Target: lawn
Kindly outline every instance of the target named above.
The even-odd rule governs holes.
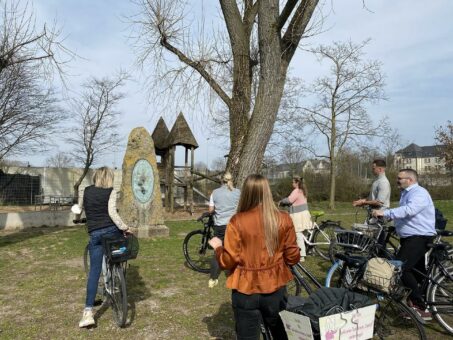
[[[79,330],[78,325],[84,304],[86,279],[82,264],[82,254],[88,238],[84,227],[34,228],[27,231],[6,234],[0,232],[0,252],[2,260],[0,264],[0,339],[82,339],[86,338],[103,339],[234,339],[234,325],[230,303],[230,292],[224,287],[225,277],[221,276],[219,285],[212,290],[207,287],[208,276],[194,272],[185,266],[182,250],[182,241],[187,232],[200,227],[196,221],[166,222],[170,229],[170,237],[166,239],[139,240],[141,248],[138,259],[131,261],[127,277],[129,294],[130,312],[127,328],[120,329],[115,325],[109,308],[96,307],[97,328]],[[349,225],[355,221],[354,209],[349,204],[339,204],[335,213],[328,213],[320,219],[341,220],[343,225]],[[321,280],[329,264],[318,257],[309,257],[305,265]],[[435,202],[449,220],[453,222],[453,206],[451,201]],[[446,337],[437,324],[433,322],[427,326],[430,338]],[[313,204],[312,208],[325,208],[325,204]]]

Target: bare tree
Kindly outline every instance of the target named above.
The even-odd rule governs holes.
[[[34,13],[31,7],[31,1],[11,0],[0,0],[1,21],[0,26],[0,73],[6,69],[15,65],[27,64],[33,67],[35,72],[52,79],[55,69],[61,75],[63,72],[62,66],[74,57],[74,53],[65,48],[60,38],[61,32],[54,23],[50,28],[45,24],[41,29],[37,27]]]
[[[450,120],[445,127],[441,126],[436,130],[435,134],[435,138],[438,143],[445,146],[442,149],[443,156],[445,160],[446,167],[451,171],[453,168],[453,124]]]
[[[76,124],[72,131],[72,135],[68,142],[75,146],[71,153],[77,163],[82,164],[83,168],[83,172],[74,185],[74,197],[78,199],[79,186],[97,157],[117,144],[117,120],[120,113],[116,111],[116,107],[124,95],[118,91],[125,81],[126,75],[122,73],[113,79],[106,78],[102,79],[92,78],[84,85],[82,93],[79,98],[73,100],[73,110]]]
[[[18,64],[3,70],[0,74],[0,160],[8,155],[21,153],[41,149],[47,145],[57,125],[64,116],[63,112],[59,109],[57,100],[52,89],[46,88],[42,85],[38,76],[30,65],[22,64]]]
[[[66,56],[72,58],[73,54],[64,48],[59,39],[60,32],[53,28],[49,29],[46,25],[41,30],[36,27],[34,14],[28,1],[0,0],[0,143],[0,160],[9,154],[17,154],[26,151],[32,151],[47,145],[48,140],[56,125],[63,116],[56,104],[58,102],[55,97],[54,92],[49,84],[55,71],[62,76],[62,67],[65,62],[61,57]]]
[[[328,151],[328,155],[318,155],[330,160],[330,191],[329,206],[333,209],[335,205],[337,162],[345,146],[349,143],[360,143],[363,137],[382,136],[388,132],[388,125],[385,118],[375,125],[366,111],[365,104],[374,103],[385,98],[383,90],[384,86],[384,78],[381,71],[381,63],[377,61],[363,61],[363,49],[369,41],[365,41],[360,44],[336,42],[331,46],[321,46],[314,50],[321,60],[326,60],[331,63],[330,75],[317,79],[311,88],[313,95],[317,97],[316,104],[310,107],[303,108],[303,120],[324,138]]]
[[[48,158],[47,158],[46,162],[47,166],[52,167],[59,168],[72,167],[73,165],[73,157],[72,157],[66,152],[59,152],[54,155]]]
[[[218,172],[224,171],[226,167],[226,161],[225,157],[216,157],[212,162],[211,166],[213,171]]]
[[[201,26],[201,38],[197,41],[192,38],[193,33],[186,22],[185,2],[181,0],[132,0],[141,7],[141,12],[132,19],[140,29],[137,35],[140,48],[139,61],[144,67],[150,60],[155,66],[153,71],[158,87],[166,86],[174,92],[195,89],[205,86],[220,100],[221,105],[220,111],[228,111],[230,149],[227,167],[239,186],[249,173],[259,171],[262,163],[267,144],[271,136],[279,107],[290,63],[303,36],[307,35],[310,28],[317,27],[309,23],[318,4],[318,0],[241,0],[220,0],[220,9],[227,31],[210,31]]]

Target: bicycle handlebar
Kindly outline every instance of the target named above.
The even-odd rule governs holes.
[[[208,218],[214,216],[215,212],[205,212],[196,220],[199,222],[201,222],[203,219]]]

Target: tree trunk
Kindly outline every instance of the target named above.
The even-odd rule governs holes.
[[[74,193],[74,201],[79,202],[79,188],[83,180],[88,172],[89,168],[89,166],[85,166],[81,176],[79,178],[76,182],[73,187]]]

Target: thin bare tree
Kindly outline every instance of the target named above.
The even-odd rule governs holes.
[[[51,28],[45,25],[40,30],[36,24],[36,19],[29,1],[0,0],[0,160],[6,156],[41,149],[47,145],[58,123],[64,116],[63,112],[57,106],[58,101],[51,86],[52,75],[59,74],[63,80],[63,65],[75,56],[64,47],[59,37],[60,33],[55,26]]]
[[[136,33],[139,49],[138,62],[145,67],[151,64],[155,66],[152,72],[157,86],[164,91],[171,89],[172,93],[189,93],[192,98],[199,94],[200,87],[208,88],[208,96],[219,99],[220,105],[218,111],[228,112],[228,118],[230,149],[226,169],[233,174],[237,184],[241,184],[247,175],[260,169],[263,162],[264,153],[272,133],[280,104],[290,63],[303,36],[309,35],[310,29],[316,29],[317,20],[311,20],[319,0],[219,0],[219,10],[223,20],[221,28],[210,30],[205,28],[203,24],[197,28],[193,25],[189,27],[189,12],[185,12],[186,1],[181,0],[132,0],[141,10],[132,20],[140,30]],[[196,30],[200,35],[198,40],[193,37]]]
[[[453,171],[453,123],[450,121],[448,121],[446,126],[441,126],[435,130],[435,138],[437,142],[441,145],[443,145],[442,150],[442,155],[445,161],[446,168],[451,172]]]
[[[0,28],[0,73],[6,69],[15,65],[25,64],[33,66],[35,72],[49,79],[55,74],[55,70],[60,75],[64,74],[63,70],[63,66],[75,57],[75,54],[64,46],[61,36],[61,31],[54,22],[50,27],[46,24],[41,28],[37,27],[35,14],[32,7],[32,1],[10,0],[0,0],[0,13],[1,17]]]
[[[377,61],[367,61],[363,59],[363,48],[367,45],[368,40],[358,44],[347,42],[337,42],[330,46],[321,45],[313,51],[318,55],[321,61],[326,60],[330,63],[330,75],[318,78],[310,88],[315,98],[315,104],[309,107],[304,107],[302,111],[301,120],[324,138],[328,151],[328,155],[316,155],[327,158],[330,162],[330,191],[329,206],[334,210],[335,202],[337,163],[345,146],[355,142],[360,144],[364,137],[381,136],[388,134],[388,125],[385,118],[375,125],[366,110],[366,104],[375,103],[385,98],[384,91],[384,77],[381,71],[381,63]]]
[[[58,152],[54,155],[48,158],[47,157],[46,163],[48,167],[61,168],[72,167],[74,163],[73,157],[66,152],[60,152],[62,151]]]
[[[73,186],[75,199],[78,199],[79,187],[86,175],[89,169],[95,162],[98,156],[109,150],[117,144],[118,140],[117,125],[120,112],[116,110],[118,104],[124,96],[119,90],[127,77],[123,72],[114,78],[90,79],[83,87],[83,91],[79,98],[74,99],[72,103],[72,111],[74,115],[75,125],[72,130],[69,142],[74,147],[71,153],[77,163],[82,165],[83,169],[82,174]]]

